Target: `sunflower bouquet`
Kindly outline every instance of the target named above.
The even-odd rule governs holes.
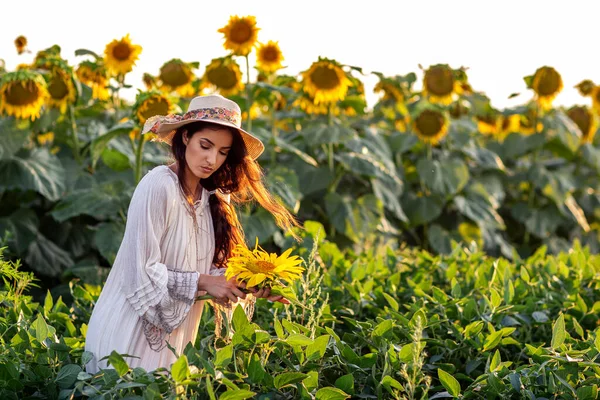
[[[234,278],[239,284],[244,283],[246,294],[254,291],[269,287],[271,295],[279,295],[295,305],[301,307],[305,307],[298,300],[293,290],[289,285],[300,278],[305,269],[301,266],[302,260],[299,256],[291,255],[293,249],[288,249],[280,255],[269,253],[259,246],[257,241],[254,249],[250,250],[243,244],[236,245],[228,261],[225,276],[228,280]],[[212,296],[202,296],[197,299],[210,299]]]

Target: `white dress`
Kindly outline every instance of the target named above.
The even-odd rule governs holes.
[[[128,211],[125,233],[113,266],[94,309],[88,326],[85,349],[95,355],[85,368],[90,374],[107,367],[107,361],[102,359],[113,351],[134,356],[125,358],[131,368],[141,367],[149,371],[161,367],[169,368],[176,359],[172,351],[166,345],[167,341],[180,355],[188,342],[195,342],[204,301],[194,302],[196,296],[205,292],[197,292],[197,284],[200,274],[222,275],[225,269],[216,269],[212,263],[215,247],[213,226],[208,201],[213,192],[202,189],[201,199],[194,204],[198,230],[194,232],[194,221],[189,207],[180,189],[176,173],[166,166],[158,166],[146,174],[135,189]]]

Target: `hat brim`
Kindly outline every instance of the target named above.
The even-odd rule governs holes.
[[[238,127],[234,124],[225,121],[209,119],[188,119],[170,123],[161,123],[155,133],[160,141],[162,141],[171,145],[172,139],[178,128],[188,124],[201,121],[223,126],[234,128],[239,132],[244,142],[248,155],[254,159],[257,159],[264,151],[264,145],[261,140],[248,132]]]

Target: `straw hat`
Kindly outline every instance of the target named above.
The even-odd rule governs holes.
[[[178,128],[187,124],[199,121],[203,121],[234,128],[238,130],[244,142],[249,155],[256,160],[264,150],[264,146],[261,140],[241,128],[241,110],[237,103],[218,95],[209,95],[205,96],[199,96],[192,99],[186,113],[182,115],[172,114],[165,116],[155,116],[148,118],[141,133],[154,132],[160,140],[170,144],[173,136]]]

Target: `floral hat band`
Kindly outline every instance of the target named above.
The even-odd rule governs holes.
[[[163,116],[154,116],[147,119],[142,130],[142,134],[150,132],[155,133],[160,140],[170,144],[173,136],[178,128],[187,124],[199,121],[204,121],[234,128],[238,130],[243,140],[248,153],[253,159],[257,159],[264,150],[264,145],[258,138],[241,128],[242,117],[240,108],[236,103],[219,95],[211,95],[207,96],[199,96],[192,99],[186,113],[182,115],[174,114]]]

